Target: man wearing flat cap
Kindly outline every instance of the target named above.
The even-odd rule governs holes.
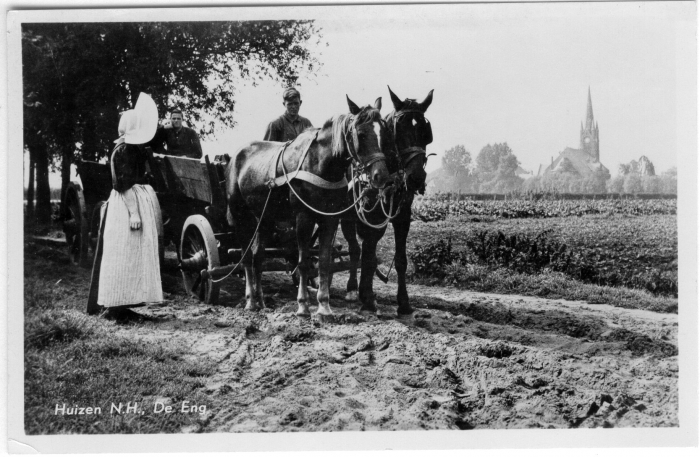
[[[298,114],[301,105],[300,92],[294,88],[287,88],[283,94],[283,104],[285,107],[285,113],[273,121],[269,123],[263,139],[266,141],[271,141],[284,142],[293,140],[302,132],[308,128],[314,127],[309,120],[303,117]]]

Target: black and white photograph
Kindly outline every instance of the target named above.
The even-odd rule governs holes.
[[[218,7],[12,10],[7,11],[7,157],[6,166],[8,382],[8,434],[11,452],[144,452],[688,446],[698,446],[697,147],[697,3],[690,1],[632,2],[257,5]]]

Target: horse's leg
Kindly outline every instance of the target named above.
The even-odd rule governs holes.
[[[253,246],[253,255],[252,274],[254,281],[254,302],[257,309],[265,308],[264,299],[262,288],[262,281],[263,265],[265,254],[264,234],[259,232],[256,236]]]
[[[307,288],[308,278],[308,273],[310,268],[309,253],[310,246],[309,245],[315,224],[310,215],[304,211],[296,215],[296,231],[297,243],[299,254],[297,268],[299,275],[298,293],[297,295],[298,309],[296,314],[300,316],[310,316],[309,305],[309,296]]]
[[[397,297],[398,305],[397,314],[411,314],[414,310],[410,305],[406,285],[406,279],[407,261],[406,248],[407,238],[410,228],[410,209],[399,219],[392,222],[394,230],[395,244],[395,264],[398,281],[398,288]]]
[[[252,311],[256,311],[259,309],[256,298],[257,294],[257,288],[255,271],[254,267],[255,259],[254,248],[255,241],[253,240],[254,232],[254,228],[247,223],[241,223],[239,234],[241,242],[241,248],[245,250],[252,241],[253,245],[244,256],[241,261],[244,269],[246,281],[246,303],[245,310]],[[250,216],[254,220],[256,219]]]
[[[332,272],[331,270],[333,261],[332,257],[333,243],[334,236],[337,230],[339,221],[337,217],[324,217],[319,219],[319,276],[320,282],[317,294],[318,307],[317,314],[328,315],[333,314],[330,305],[330,288],[332,281]]]
[[[245,274],[246,283],[245,288],[245,293],[246,303],[245,310],[255,311],[256,310],[254,298],[255,294],[254,285],[254,277],[253,272],[252,265],[248,265],[243,261],[243,266]]]
[[[353,219],[348,219],[342,218],[340,222],[343,235],[348,243],[349,254],[350,258],[349,277],[346,288],[346,293],[345,300],[349,302],[356,302],[358,299],[358,288],[357,271],[361,250],[359,243],[357,241],[356,226],[356,221]]]
[[[229,203],[227,218],[229,224],[233,229],[241,249],[244,251],[251,242],[254,232],[255,225],[251,226],[251,221],[255,224],[255,218],[246,207],[238,184],[233,184],[228,197]],[[246,281],[245,292],[246,303],[245,310],[256,310],[254,302],[255,292],[255,284],[252,266],[253,257],[252,251],[248,251],[242,258],[241,261],[245,274]],[[236,177],[234,174],[231,179],[236,183]]]
[[[360,311],[377,312],[376,303],[373,291],[373,281],[378,262],[377,261],[376,252],[377,244],[384,232],[363,226],[362,244],[361,265],[361,269],[359,291],[359,298],[362,305]]]

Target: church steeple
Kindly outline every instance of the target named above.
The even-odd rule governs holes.
[[[586,130],[590,130],[594,128],[595,128],[594,121],[594,119],[592,107],[592,103],[591,96],[590,87],[589,85],[588,94],[588,101],[586,119]]]
[[[580,149],[586,152],[594,161],[599,162],[599,133],[598,124],[594,119],[590,86],[588,87],[588,98],[585,128],[582,124],[580,142]]]

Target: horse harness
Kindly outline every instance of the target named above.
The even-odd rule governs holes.
[[[283,168],[284,153],[288,147],[294,140],[287,141],[278,153],[271,169],[271,176],[268,182],[268,187],[272,188],[281,186],[288,183],[293,179],[298,179],[304,181],[321,188],[332,190],[349,187],[348,179],[344,176],[340,181],[334,182],[330,182],[312,173],[302,170],[301,167],[305,159],[312,144],[316,141],[320,129],[317,129],[313,139],[307,144],[303,154],[298,164],[296,171],[287,174],[285,169],[282,175],[277,177],[277,170],[281,159]],[[359,164],[358,171],[358,175],[375,163],[379,161],[386,161],[385,155],[381,152],[371,154],[364,160],[360,158],[355,149],[348,140],[346,131],[344,135],[344,139],[350,155],[350,161],[355,161]],[[359,143],[356,124],[356,118],[351,125],[349,130],[352,134],[353,146]]]
[[[331,190],[345,188],[348,183],[345,177],[341,180],[337,182],[330,182],[312,173],[302,170],[301,167],[307,155],[311,145],[318,137],[318,129],[312,140],[307,145],[295,171],[291,173],[284,172],[281,176],[276,177],[277,171],[280,161],[284,159],[284,153],[287,148],[294,140],[287,141],[277,154],[276,158],[273,162],[273,166],[271,170],[271,177],[268,183],[268,187],[272,188],[282,186],[286,184],[293,179],[296,179],[308,182],[318,187]]]

